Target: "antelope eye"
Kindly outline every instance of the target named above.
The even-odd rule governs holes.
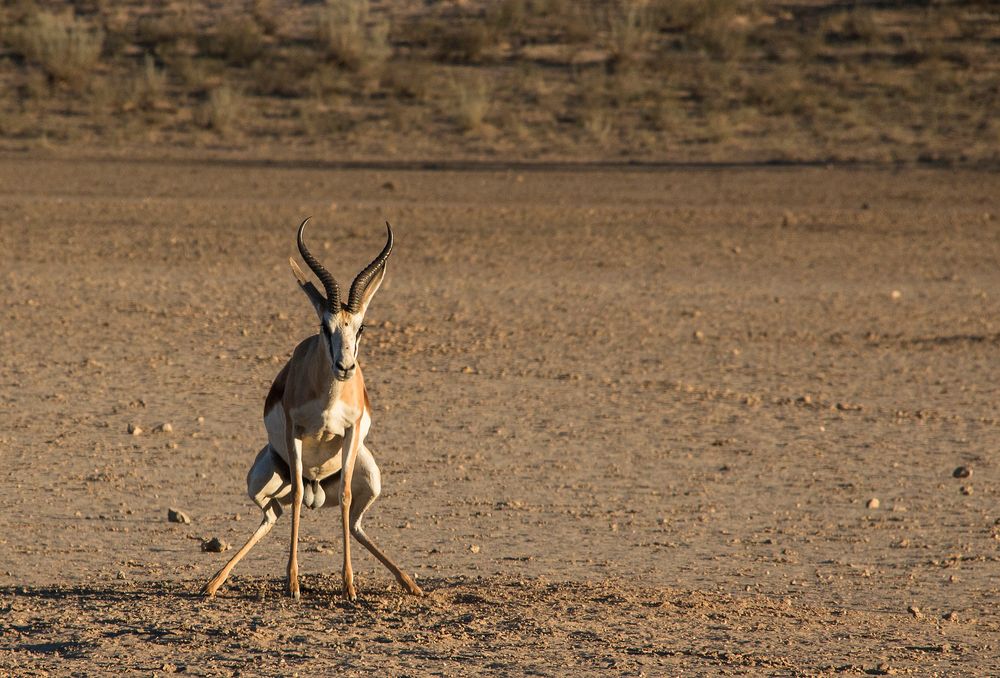
[[[365,325],[363,323],[359,328],[356,335],[356,338],[360,339],[361,335],[362,335],[365,329]]]

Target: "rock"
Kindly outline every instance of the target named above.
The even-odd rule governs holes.
[[[479,553],[481,549],[479,545],[473,544],[469,546],[469,550],[474,554],[478,554]]]
[[[117,572],[117,579],[121,580],[125,580],[127,577],[126,573],[121,570]]]
[[[693,334],[693,337],[695,341],[700,342],[704,341],[705,337],[704,333],[700,330],[696,330]]]
[[[128,433],[134,436],[138,436],[143,433],[143,429],[134,423],[129,423],[127,429]]]
[[[969,478],[972,474],[972,469],[968,467],[964,466],[959,466],[953,470],[953,474],[952,474],[954,478]]]
[[[921,611],[917,606],[912,605],[907,608],[907,611],[916,619],[920,619],[923,617],[923,613]]]
[[[880,502],[878,498],[872,497],[867,503],[867,508],[872,509],[878,509],[880,506]]]
[[[208,552],[220,553],[228,550],[232,547],[229,543],[217,537],[214,537],[203,542],[201,546],[202,550]]]
[[[899,300],[902,296],[902,295],[901,291],[897,290],[892,290],[890,294],[890,298],[894,300]]]
[[[381,186],[383,190],[392,191],[396,190],[396,186],[394,182],[390,181],[386,181]]]
[[[151,429],[151,433],[170,433],[174,430],[172,426],[169,422],[165,422],[158,425]]]
[[[955,611],[951,611],[945,614],[944,614],[942,618],[947,621],[958,621],[958,615]]]
[[[190,517],[183,511],[173,508],[168,508],[168,521],[171,522],[185,524],[189,524],[192,522]]]
[[[970,485],[963,485],[961,488],[961,493],[964,495],[969,496],[973,494],[973,487]]]

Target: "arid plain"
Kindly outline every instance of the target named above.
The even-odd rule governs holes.
[[[380,675],[993,674],[1000,672],[1000,503],[998,499],[1000,432],[1000,174],[950,169],[529,166],[302,165],[243,161],[120,161],[15,155],[0,157],[0,440],[4,479],[0,502],[0,674]],[[216,536],[238,547],[256,525],[259,514],[244,494],[244,473],[265,439],[260,410],[272,376],[316,323],[287,266],[299,219],[311,215],[314,250],[344,284],[379,249],[386,218],[398,236],[385,283],[370,311],[361,356],[375,412],[370,444],[383,470],[384,493],[368,517],[369,533],[419,579],[427,597],[404,597],[377,562],[357,549],[358,603],[339,598],[339,539],[334,512],[304,513],[302,602],[283,597],[288,518],[243,562],[216,600],[200,599],[196,591],[229,555],[201,551],[202,541]],[[171,506],[191,515],[191,525],[167,522]]]

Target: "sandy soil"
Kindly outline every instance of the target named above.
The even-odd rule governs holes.
[[[0,157],[0,436],[5,480],[0,498],[0,675],[184,672],[190,674],[572,675],[1000,673],[1000,502],[1000,392],[1000,176],[984,172],[799,169],[644,171],[417,170],[397,167],[338,169],[238,163],[69,161]],[[259,409],[271,379],[315,320],[287,268],[296,224],[312,214],[315,249],[344,282],[381,246],[381,220],[391,219],[398,235],[387,282],[370,310],[362,357],[376,415],[369,441],[383,469],[384,495],[368,516],[369,532],[419,580],[428,597],[404,597],[376,561],[356,549],[360,602],[339,598],[339,538],[333,512],[305,512],[301,567],[307,577],[301,603],[283,597],[287,520],[245,560],[218,598],[206,602],[194,593],[229,555],[202,552],[201,541],[214,536],[239,545],[259,520],[244,492],[244,474],[264,438]],[[191,514],[189,526],[166,521],[170,506]]]

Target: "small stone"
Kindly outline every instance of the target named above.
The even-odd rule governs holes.
[[[701,331],[700,330],[696,330],[693,334],[693,339],[698,342],[702,342],[705,338],[705,334]]]
[[[479,545],[473,544],[469,546],[470,551],[475,554],[479,553],[481,549]]]
[[[466,374],[470,374],[474,373],[475,369],[470,366],[464,366],[461,371]]]
[[[953,474],[952,474],[954,478],[969,478],[972,474],[972,469],[968,467],[964,466],[959,466],[953,470]]]
[[[201,546],[202,550],[208,552],[220,553],[228,550],[232,547],[229,543],[217,537],[214,537],[203,542]]]
[[[134,423],[129,423],[127,429],[128,433],[134,436],[138,436],[143,433],[143,429]]]
[[[919,607],[912,605],[907,608],[907,610],[915,619],[919,619],[923,618],[923,614]]]
[[[947,621],[958,621],[958,615],[955,611],[951,611],[945,614],[944,614],[942,618]]]
[[[156,426],[152,429],[152,433],[171,433],[173,430],[172,424],[168,422],[165,422]]]
[[[961,488],[961,493],[964,495],[969,496],[973,494],[973,487],[970,485],[963,485]]]
[[[396,190],[396,186],[394,182],[390,181],[387,181],[382,184],[381,188],[388,191],[392,191]]]
[[[878,498],[874,497],[867,502],[867,508],[872,509],[878,509],[880,506],[880,502]]]
[[[899,300],[902,296],[902,295],[901,291],[897,290],[892,290],[890,294],[890,298],[894,300]]]
[[[189,524],[192,522],[190,517],[183,511],[173,508],[168,508],[168,521],[171,522],[185,524]]]

